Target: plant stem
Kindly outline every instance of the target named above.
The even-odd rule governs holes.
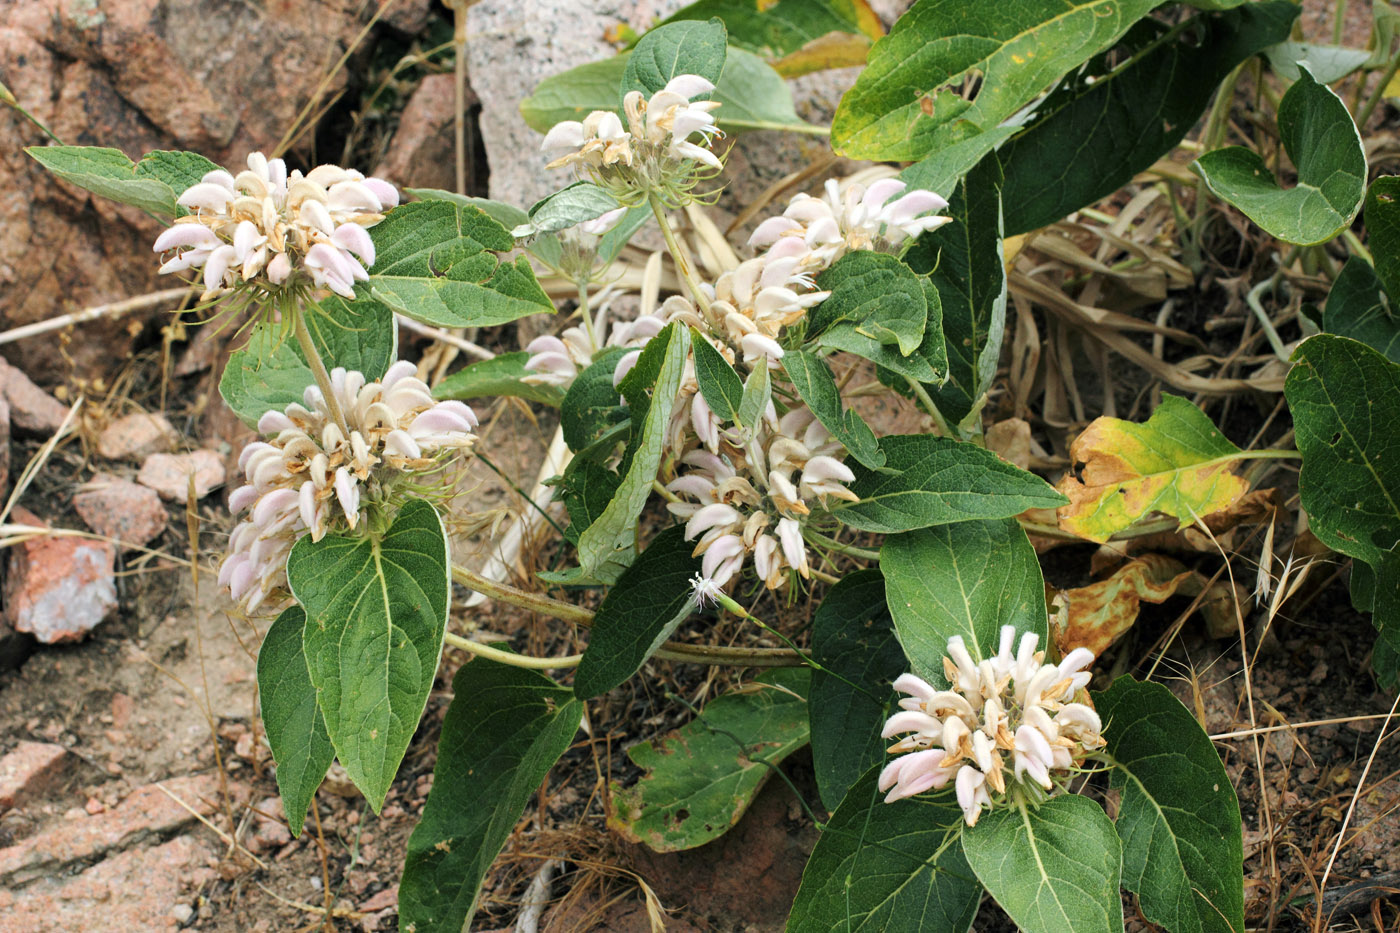
[[[918,380],[908,379],[907,381],[915,395],[933,420],[937,429],[942,436],[953,438],[957,437],[938,407],[925,388]]]
[[[348,424],[333,388],[331,380],[321,356],[313,341],[305,322],[305,310],[298,305],[292,308],[290,312],[293,320],[294,333],[323,396],[329,413],[346,438],[350,435]]]
[[[588,627],[592,624],[593,612],[540,594],[530,593],[507,584],[494,581],[480,575],[464,567],[454,565],[452,569],[453,581],[493,599],[564,621]]]
[[[653,191],[648,194],[648,202],[657,220],[669,252],[677,269],[701,311],[708,314],[710,303],[699,282],[686,256],[682,251],[668,220],[665,206]]]
[[[803,528],[803,535],[810,543],[858,559],[879,562],[880,556],[878,551],[862,548],[855,545],[843,544],[836,540],[809,529]]]
[[[549,658],[541,658],[517,654],[492,647],[467,639],[449,632],[443,636],[446,643],[475,655],[512,666],[531,669],[560,669],[576,667],[582,660],[582,654]]]
[[[1355,123],[1358,131],[1363,131],[1366,124],[1383,96],[1387,86],[1400,68],[1400,50],[1392,57],[1373,92],[1360,112],[1356,116]]]

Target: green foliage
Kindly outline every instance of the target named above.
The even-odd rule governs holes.
[[[877,471],[854,466],[855,480],[848,487],[860,497],[860,501],[841,505],[833,514],[850,527],[882,533],[902,532],[950,522],[1011,517],[1032,508],[1053,508],[1068,501],[1043,480],[1006,462],[990,451],[961,441],[929,435],[893,435],[880,438],[879,445],[886,467]]]
[[[1327,333],[1355,339],[1380,352],[1392,363],[1400,363],[1400,322],[1374,268],[1363,258],[1355,255],[1348,260],[1334,281],[1321,316],[1320,326]]]
[[[512,234],[517,237],[528,237],[557,232],[596,218],[621,206],[614,197],[596,184],[580,180],[541,200],[530,209],[528,222],[512,228]]]
[[[895,347],[900,357],[907,357],[920,347],[928,321],[927,299],[919,279],[910,269],[893,256],[867,251],[855,251],[844,256],[818,276],[818,288],[832,292],[830,296],[808,314],[809,337],[819,337],[822,345],[857,353],[867,357],[885,347]],[[936,381],[937,374],[921,381]]]
[[[1138,895],[1144,916],[1174,933],[1241,933],[1244,929],[1243,896],[1243,857],[1240,810],[1231,781],[1210,740],[1193,716],[1165,686],[1123,677],[1093,699],[1105,725],[1106,753],[1112,760],[1111,782],[1122,796],[1115,828],[1123,846],[1123,886]]]
[[[514,239],[504,227],[477,206],[463,206],[443,199],[409,203],[396,208],[369,231],[376,248],[376,261],[365,289],[392,310],[428,324],[446,327],[490,326],[507,323],[534,313],[553,312],[554,308],[524,257],[506,263],[493,254],[513,249]]]
[[[884,33],[878,17],[864,0],[776,0],[770,3],[756,3],[751,0],[697,0],[668,17],[662,24],[686,20],[701,20],[717,17],[725,23],[732,44],[774,62],[786,76],[792,77],[828,67],[839,67],[863,63],[871,41]]]
[[[282,611],[266,632],[257,659],[259,705],[267,738],[276,766],[276,778],[286,817],[293,836],[300,835],[308,809],[334,758],[334,752],[308,671],[303,645],[303,633],[306,616],[301,606],[293,605]]]
[[[561,401],[561,426],[564,438],[570,449],[575,452],[584,450],[604,436],[611,428],[628,421],[628,414],[622,406],[621,394],[613,387],[613,376],[617,363],[627,351],[621,348],[607,348],[596,354],[592,363],[577,376]]]
[[[940,794],[925,794],[886,805],[877,789],[879,766],[870,768],[848,792],[829,820],[807,864],[786,930],[793,933],[966,933],[978,909],[983,889],[969,867],[957,839],[963,818],[950,790]]]
[[[1297,170],[1297,184],[1291,188],[1283,189],[1260,155],[1245,147],[1230,147],[1205,153],[1192,165],[1213,192],[1243,212],[1270,235],[1290,243],[1310,245],[1328,241],[1347,227],[1360,209],[1365,190],[1366,160],[1360,136],[1344,103],[1324,84],[1319,83],[1300,65],[1300,77],[1284,96],[1278,110],[1278,127],[1283,146]]]
[[[701,393],[712,412],[722,420],[738,425],[744,424],[741,414],[743,404],[744,384],[735,369],[702,334],[691,327],[691,344],[693,349],[696,378]]]
[[[638,744],[628,750],[629,759],[647,772],[630,789],[613,784],[609,826],[628,839],[662,852],[693,848],[719,837],[737,822],[778,764],[808,741],[807,695],[809,674],[806,668],[787,668],[768,671],[743,688],[712,700],[697,718],[666,737]]]
[[[983,814],[976,826],[964,830],[961,839],[966,860],[991,895],[1024,933],[1121,933],[1125,927],[1119,889],[1122,859],[1121,847],[1113,825],[1099,805],[1088,798],[1071,794],[1052,798],[1036,808],[1004,806]]]
[[[434,508],[423,500],[409,500],[382,536],[328,535],[318,542],[303,536],[293,548],[286,567],[290,588],[307,615],[303,639],[307,666],[328,733],[342,766],[378,813],[424,709],[435,676],[446,625],[450,572],[445,530]]]
[[[409,839],[406,861],[399,888],[400,927],[424,933],[466,930],[474,913],[484,876],[551,767],[569,746],[581,722],[584,705],[542,674],[479,658],[463,666],[452,682],[453,700],[444,719],[432,786],[420,821]]]
[[[1365,200],[1364,219],[1376,265],[1376,271],[1390,296],[1400,295],[1400,176],[1381,176],[1371,183]]]
[[[1330,84],[1342,79],[1366,63],[1372,54],[1365,50],[1306,42],[1281,41],[1265,50],[1265,54],[1273,70],[1281,77],[1289,81],[1297,81],[1300,76],[1299,64],[1305,64],[1316,81],[1323,84]]]
[[[173,217],[185,211],[176,205],[176,199],[207,172],[219,168],[208,159],[195,153],[157,150],[146,154],[139,163],[133,163],[122,151],[112,148],[81,146],[30,146],[26,152],[59,178],[106,198],[143,209],[160,217]]]
[[[1285,38],[1300,8],[1289,2],[1253,3],[1222,14],[1202,14],[1175,28],[1147,18],[1131,29],[1117,48],[1128,61],[1113,63],[1105,54],[1092,59],[1084,70],[1071,73],[1036,110],[1034,122],[999,150],[997,156],[1005,173],[1004,195],[1006,235],[1015,235],[1045,226],[1114,192],[1175,147],[1200,118],[1220,81],[1240,62]]]
[[[1047,616],[1044,586],[1037,557],[1024,532],[1014,519],[957,522],[890,536],[881,547],[881,569],[885,576],[887,602],[901,643],[915,673],[933,685],[946,684],[942,663],[950,636],[962,636],[973,659],[995,655],[1000,627],[1013,624],[1019,632],[1036,632],[1046,644]]]
[[[884,468],[885,458],[871,429],[854,409],[842,409],[841,397],[833,376],[824,361],[813,353],[789,350],[781,360],[784,369],[799,396],[820,422],[857,462],[873,470]]]
[[[833,121],[832,142],[837,152],[850,158],[915,161],[948,146],[961,143],[993,129],[1037,97],[1050,84],[1116,42],[1132,24],[1157,5],[1151,0],[1009,0],[993,4],[969,4],[960,0],[920,0],[871,49],[867,67],[843,98]],[[974,91],[963,90],[969,82],[980,82]]]
[[[444,378],[433,390],[434,398],[466,400],[504,396],[516,397],[556,407],[561,406],[566,392],[558,386],[528,383],[523,380],[531,374],[524,366],[530,355],[523,350],[498,355],[491,359],[475,362]]]
[[[819,667],[812,671],[809,713],[814,771],[822,803],[832,811],[866,770],[885,757],[881,728],[894,694],[890,685],[905,669],[904,653],[895,635],[892,619],[885,603],[885,584],[878,568],[847,574],[826,593],[813,618],[811,655]]]
[[[693,612],[695,605],[691,592],[691,579],[700,571],[700,559],[691,555],[694,546],[683,539],[684,528],[677,526],[663,530],[621,575],[595,614],[587,646],[575,677],[574,692],[581,700],[600,695],[629,679]]]
[[[647,32],[638,42],[628,59],[622,77],[619,101],[631,91],[640,91],[646,98],[663,89],[670,80],[679,75],[698,75],[717,85],[725,66],[728,34],[722,21],[713,18],[704,22],[680,21],[657,27]]]

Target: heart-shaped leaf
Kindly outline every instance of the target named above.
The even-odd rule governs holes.
[[[703,22],[679,21],[657,27],[647,32],[638,42],[628,59],[622,77],[619,101],[632,91],[638,91],[648,98],[665,87],[670,80],[679,75],[698,75],[717,85],[725,66],[727,46],[727,32],[723,23],[716,17]]]

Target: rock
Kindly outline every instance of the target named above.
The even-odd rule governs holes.
[[[30,799],[40,797],[63,771],[68,761],[68,751],[63,747],[55,744],[26,741],[21,741],[15,749],[0,759],[0,813],[13,808]]]
[[[10,449],[10,409],[8,404],[0,393],[0,498],[6,497],[9,490]]]
[[[152,489],[107,473],[98,473],[73,497],[73,505],[86,524],[95,532],[111,539],[123,546],[143,546],[161,534],[168,522],[168,514],[157,493]]]
[[[455,190],[455,90],[453,74],[427,75],[412,95],[402,114],[386,155],[374,173],[404,187],[422,187]],[[468,107],[477,106],[476,97],[468,87]]]
[[[384,23],[399,31],[415,37],[427,26],[434,0],[397,0],[381,18]],[[450,23],[452,13],[448,11],[447,15]]]
[[[69,408],[33,383],[25,373],[15,367],[0,361],[0,390],[10,410],[9,422],[15,427],[28,431],[45,434],[53,434],[62,425],[68,414]]]
[[[222,460],[217,453],[209,450],[198,450],[185,454],[153,454],[144,461],[137,478],[139,483],[154,490],[163,498],[184,503],[188,495],[189,477],[193,473],[196,498],[202,498],[225,482],[225,468]]]
[[[192,907],[188,904],[180,903],[171,908],[171,915],[179,925],[187,925],[193,918],[195,913]]]
[[[107,617],[117,603],[114,573],[115,551],[111,543],[74,537],[43,535],[30,538],[12,546],[8,559],[8,572],[4,585],[6,619],[13,631],[30,634],[45,644],[79,640]],[[43,527],[44,523],[22,508],[15,508],[13,515],[15,522]]]
[[[107,459],[140,461],[151,454],[170,451],[179,440],[179,434],[163,415],[152,413],[135,413],[118,419],[110,424],[99,434],[96,444],[98,454]]]

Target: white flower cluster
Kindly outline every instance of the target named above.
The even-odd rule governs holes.
[[[909,697],[900,701],[901,710],[886,722],[881,737],[907,734],[887,751],[899,755],[880,774],[879,785],[888,803],[954,782],[957,800],[968,826],[975,825],[983,809],[993,806],[993,795],[1005,795],[1009,780],[1032,793],[1054,789],[1052,772],[1070,770],[1088,753],[1103,746],[1101,719],[1091,707],[1071,700],[1089,681],[1093,653],[1082,647],[1071,651],[1059,665],[1044,664],[1044,651],[1036,651],[1038,635],[1025,632],[1014,655],[1015,626],[1002,627],[998,655],[976,663],[959,636],[950,637],[943,668],[952,689],[939,691],[914,674],[902,674],[892,686]],[[1010,755],[1010,775],[1005,758]]]
[[[948,201],[935,193],[919,189],[907,192],[905,183],[895,178],[884,178],[867,186],[852,182],[843,190],[834,178],[825,183],[825,198],[816,198],[801,193],[793,197],[782,215],[768,218],[757,227],[748,242],[750,246],[766,248],[765,256],[771,260],[793,259],[801,270],[813,275],[826,268],[850,251],[900,246],[904,240],[949,222],[949,217],[928,213],[946,208]]]
[[[179,196],[177,203],[191,212],[160,234],[153,247],[156,253],[176,252],[160,268],[161,274],[203,268],[204,301],[240,284],[257,282],[270,289],[295,289],[308,283],[351,299],[354,282],[368,279],[366,268],[375,262],[374,244],[365,229],[381,221],[386,211],[399,203],[398,191],[388,182],[333,165],[319,165],[304,176],[298,170],[288,173],[284,161],[255,152],[248,156],[248,168],[236,176],[223,169],[211,171]]]
[[[349,433],[336,423],[318,386],[307,388],[303,405],[291,404],[283,412],[268,411],[257,426],[271,440],[251,442],[241,453],[239,464],[248,482],[233,492],[228,505],[234,514],[247,510],[250,515],[231,532],[228,553],[218,578],[248,613],[278,610],[287,601],[285,563],[292,546],[305,533],[319,541],[330,530],[355,529],[365,523],[370,509],[393,504],[390,495],[395,485],[442,471],[449,457],[474,445],[477,418],[469,407],[460,401],[435,401],[413,364],[402,360],[390,367],[380,382],[367,382],[362,373],[337,368],[331,372],[332,386]]]
[[[590,365],[596,352],[604,347],[641,347],[664,328],[666,322],[656,315],[644,315],[634,321],[616,321],[609,327],[606,321],[600,319],[594,326],[603,339],[603,347],[594,347],[586,328],[577,325],[567,328],[558,337],[547,335],[535,338],[525,348],[529,355],[523,367],[532,374],[522,380],[529,384],[569,387],[581,370]],[[639,349],[625,354],[615,371],[614,386],[635,362]],[[626,360],[626,369],[620,364]]]
[[[791,569],[805,578],[811,574],[801,527],[815,500],[825,507],[831,499],[856,499],[845,486],[855,475],[837,458],[843,451],[807,408],[797,406],[778,420],[769,415],[759,424],[756,439],[745,444],[741,428],[720,429],[714,451],[699,447],[684,454],[680,461],[689,468],[666,486],[669,491],[694,501],[672,502],[667,509],[687,521],[684,538],[697,541],[694,554],[702,557],[702,578],[710,588],[722,587],[741,571],[750,553],[758,576],[770,590],[784,585]]]
[[[692,100],[715,89],[713,83],[698,75],[677,75],[648,99],[639,91],[630,91],[624,98],[625,125],[614,111],[593,111],[582,121],[564,121],[554,126],[545,136],[541,149],[558,154],[547,168],[576,166],[590,173],[597,182],[612,191],[622,203],[634,204],[644,200],[648,191],[674,192],[685,189],[693,180],[694,162],[718,170],[722,163],[706,146],[719,132],[713,113],[719,102]],[[702,145],[689,141],[698,132]]]

